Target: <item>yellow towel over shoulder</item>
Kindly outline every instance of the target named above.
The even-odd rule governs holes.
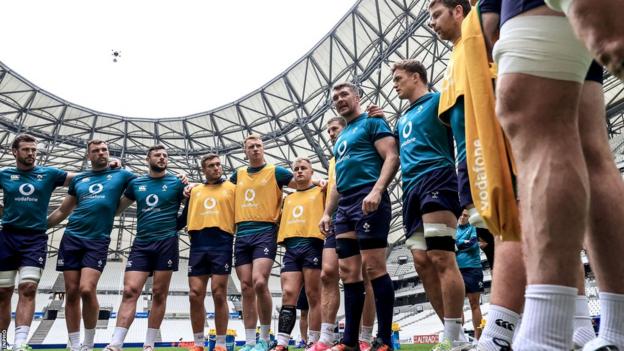
[[[492,82],[493,77],[489,66],[477,5],[462,22],[462,34],[464,54],[464,66],[466,70],[464,88],[467,162],[472,194],[475,206],[493,234],[502,236],[503,240],[519,240],[521,232],[517,204],[512,182],[512,165],[511,151],[495,114],[495,99]]]

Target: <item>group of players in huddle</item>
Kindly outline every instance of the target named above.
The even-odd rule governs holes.
[[[251,134],[242,143],[249,164],[224,177],[220,156],[211,153],[200,160],[206,182],[185,187],[186,181],[167,172],[168,153],[160,144],[147,151],[148,174],[140,176],[111,165],[106,141],[89,140],[86,151],[92,169],[76,174],[51,167],[36,166],[37,142],[31,135],[17,135],[11,147],[17,166],[0,170],[0,186],[4,192],[3,227],[0,236],[0,329],[6,330],[11,320],[10,302],[19,272],[14,350],[25,351],[37,287],[46,258],[47,230],[69,217],[59,249],[56,269],[64,273],[66,289],[65,311],[71,350],[92,350],[98,311],[96,286],[106,261],[114,217],[136,201],[137,231],[125,268],[123,296],[112,339],[105,351],[119,351],[135,315],[137,301],[149,275],[153,274],[152,301],[144,349],[152,349],[164,315],[171,273],[178,268],[178,230],[186,227],[190,236],[189,275],[190,314],[196,347],[204,348],[205,302],[208,280],[215,306],[216,349],[224,351],[228,314],[226,298],[228,276],[234,266],[241,286],[246,343],[243,351],[286,350],[296,319],[296,303],[303,286],[309,303],[309,351],[391,350],[394,289],[386,268],[387,241],[392,213],[388,189],[400,165],[406,245],[411,251],[417,271],[433,306],[444,325],[443,338],[433,350],[509,350],[513,341],[515,350],[564,350],[584,345],[586,350],[616,350],[624,345],[624,296],[622,270],[608,263],[624,244],[623,237],[604,233],[624,219],[617,197],[624,194],[621,179],[607,148],[601,90],[602,68],[591,61],[590,53],[556,69],[530,70],[536,63],[519,53],[529,44],[517,40],[529,30],[539,30],[539,24],[522,21],[554,21],[558,35],[568,30],[562,46],[542,45],[539,50],[584,50],[561,11],[576,8],[567,1],[563,9],[540,1],[481,1],[478,6],[484,35],[484,57],[490,57],[498,28],[502,28],[493,57],[498,61],[497,104],[502,127],[508,136],[518,169],[518,187],[526,263],[521,242],[498,241],[490,314],[478,345],[465,341],[461,332],[464,298],[467,291],[456,261],[456,226],[461,213],[474,226],[485,230],[486,224],[474,207],[467,167],[464,109],[473,106],[461,87],[464,52],[461,26],[472,8],[468,0],[432,0],[429,5],[432,28],[440,38],[452,42],[454,49],[440,93],[430,91],[426,66],[412,58],[394,63],[392,70],[395,92],[410,104],[391,129],[378,106],[360,107],[359,87],[347,82],[334,85],[331,94],[337,116],[327,121],[326,128],[333,145],[327,180],[314,180],[311,161],[303,156],[293,161],[291,170],[265,162],[262,137]],[[579,294],[579,250],[587,226],[587,246],[599,281],[603,321],[598,339],[588,335],[587,301]],[[268,282],[278,245],[286,247],[281,266],[282,301],[276,345],[268,345],[272,305]],[[344,338],[335,343],[334,332],[339,301],[339,279],[343,282],[345,318]],[[46,219],[47,207],[54,188],[68,185],[68,196]],[[536,123],[544,109],[555,117]],[[371,340],[374,313],[377,318],[377,337]],[[558,226],[565,217],[566,240]],[[80,318],[84,322],[85,338],[80,340]],[[609,190],[597,184],[596,172]],[[256,342],[256,325],[260,319],[260,335]],[[283,198],[283,187],[294,189]],[[596,128],[578,128],[580,122]],[[548,30],[538,36],[548,38]]]

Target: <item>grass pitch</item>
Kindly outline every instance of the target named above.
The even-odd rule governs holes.
[[[413,344],[402,344],[400,351],[430,351],[433,345],[429,345],[419,344],[421,345]],[[157,347],[155,351],[186,351],[189,350],[185,348],[165,347]],[[142,348],[124,348],[123,351],[143,351]],[[41,351],[67,351],[67,349],[45,349]],[[297,351],[303,351],[303,349],[297,349],[292,347],[288,350]],[[238,346],[237,349],[238,351]]]

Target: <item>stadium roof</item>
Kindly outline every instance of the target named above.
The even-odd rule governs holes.
[[[330,86],[341,81],[352,81],[360,86],[363,94],[362,104],[375,103],[383,108],[391,124],[406,106],[392,88],[390,63],[406,58],[416,58],[424,63],[434,86],[442,79],[450,49],[449,44],[439,41],[428,26],[427,1],[360,0],[318,44],[281,74],[256,90],[227,105],[186,116],[155,119],[130,118],[98,111],[74,104],[38,87],[0,62],[0,145],[2,154],[0,166],[14,165],[14,161],[10,154],[10,143],[16,133],[28,132],[42,139],[39,163],[76,171],[86,169],[85,148],[87,140],[95,138],[107,140],[113,156],[121,158],[130,169],[138,173],[146,172],[144,161],[146,148],[157,143],[167,145],[170,155],[170,168],[176,173],[188,173],[191,180],[201,180],[199,161],[202,155],[213,152],[223,155],[226,174],[245,164],[241,141],[250,132],[264,136],[267,161],[288,167],[297,156],[310,156],[317,174],[325,174],[331,146],[323,128],[326,120],[334,116],[330,99]],[[614,78],[605,74],[606,103],[611,136],[617,134],[624,125],[624,87]],[[128,212],[114,223],[113,246],[119,251],[127,251],[134,231],[135,218]],[[391,241],[397,241],[403,233],[400,215],[400,188],[395,181],[389,188],[393,205]],[[57,207],[65,191],[59,190],[52,199],[51,208]],[[56,230],[52,232],[52,248],[56,247],[57,240]]]

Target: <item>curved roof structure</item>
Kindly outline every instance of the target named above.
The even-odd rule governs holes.
[[[390,63],[405,58],[417,58],[427,66],[431,83],[435,86],[441,80],[451,46],[438,40],[428,25],[427,2],[423,0],[394,1],[390,0],[359,0],[331,31],[313,48],[299,60],[265,85],[233,102],[211,110],[187,116],[156,119],[130,118],[97,111],[74,104],[40,88],[0,63],[0,144],[2,154],[0,166],[12,165],[14,161],[10,154],[10,143],[16,133],[28,132],[42,139],[39,163],[77,172],[87,167],[85,156],[86,141],[95,138],[108,140],[112,155],[121,158],[131,170],[141,174],[147,170],[144,161],[146,148],[157,143],[167,145],[170,156],[170,167],[174,172],[187,173],[192,180],[201,180],[199,161],[202,155],[213,152],[223,155],[226,174],[245,163],[241,142],[245,135],[256,132],[264,137],[267,161],[287,166],[298,156],[310,156],[317,174],[325,174],[330,147],[329,141],[323,130],[325,121],[334,116],[329,95],[331,86],[340,81],[351,81],[362,87],[364,105],[372,103],[382,106],[392,124],[405,106],[392,89]],[[605,83],[606,101],[611,135],[618,134],[624,123],[624,89],[620,81],[607,75]],[[113,241],[116,254],[127,251],[134,229],[135,220],[130,210],[115,222]],[[395,182],[390,189],[393,204],[392,241],[403,235],[400,214],[400,189]],[[65,191],[60,189],[53,198],[50,208],[56,208]],[[53,233],[52,248],[55,241],[56,229]]]

